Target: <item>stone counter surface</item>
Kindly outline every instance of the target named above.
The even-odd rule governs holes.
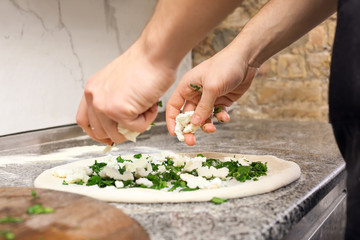
[[[220,152],[265,155],[273,155],[283,159],[296,162],[302,170],[302,174],[299,180],[287,186],[270,193],[238,199],[231,199],[219,206],[209,202],[149,204],[127,204],[111,203],[138,221],[147,231],[152,239],[280,239],[337,184],[340,178],[344,176],[344,162],[337,148],[330,124],[323,123],[274,121],[264,120],[246,120],[232,119],[231,123],[223,124],[217,124],[217,133],[211,134],[197,133],[197,145],[189,147],[168,134],[164,123],[159,123],[149,131],[141,135],[136,143],[128,142],[116,146],[110,154],[127,154],[160,152],[164,150],[170,150],[176,152]],[[71,126],[62,128],[46,130],[36,132],[0,137],[0,186],[33,186],[34,179],[43,171],[49,168],[76,160],[92,157],[103,156],[102,147],[84,135],[78,127]]]

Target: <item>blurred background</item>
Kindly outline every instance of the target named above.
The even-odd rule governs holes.
[[[150,17],[156,4],[156,0],[1,0],[0,5],[0,27],[1,31],[0,46],[0,107],[1,111],[0,126],[0,136],[26,131],[65,125],[74,124],[77,108],[87,79],[122,53],[136,40]],[[328,105],[327,100],[330,57],[335,28],[335,16],[333,16],[305,36],[263,64],[249,91],[239,100],[232,113],[244,118],[257,119],[287,119],[305,121],[328,122]],[[267,1],[263,0],[246,1],[231,14],[187,55],[179,67],[178,80],[190,69],[222,49],[234,38],[246,23]],[[173,88],[162,99],[165,104]],[[159,110],[164,112],[164,106]]]
[[[281,119],[305,121],[313,121],[328,122],[328,83],[331,52],[334,36],[336,24],[336,15],[334,15],[327,20],[319,25],[306,35],[270,59],[262,65],[258,74],[247,93],[239,100],[233,114],[239,115],[243,118],[270,119]],[[230,43],[233,38],[238,34],[251,17],[255,15],[268,0],[253,0],[245,2],[230,15],[199,44],[192,51],[193,66],[210,57]]]

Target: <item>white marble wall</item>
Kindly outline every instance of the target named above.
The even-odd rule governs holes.
[[[0,0],[0,135],[75,123],[75,116],[85,83],[88,78],[128,48],[139,35],[151,15],[156,2],[155,0]],[[179,77],[192,66],[189,54],[182,63],[179,69]],[[169,96],[169,91],[163,99],[165,103]]]

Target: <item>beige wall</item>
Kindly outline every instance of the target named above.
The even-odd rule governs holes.
[[[262,65],[248,92],[238,101],[233,113],[245,118],[270,119],[283,119],[328,122],[328,82],[331,51],[336,23],[336,16],[332,16],[327,20],[287,48],[277,54]],[[213,55],[224,47],[233,39],[246,23],[267,1],[265,0],[256,0],[254,1],[246,1],[239,7],[200,43],[193,51],[193,64],[194,66]]]

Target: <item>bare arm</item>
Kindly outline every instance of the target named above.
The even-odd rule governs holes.
[[[214,126],[207,120],[212,112],[214,107],[222,106],[221,117],[225,122],[229,120],[229,116],[226,117],[226,108],[239,99],[246,91],[249,87],[256,73],[259,66],[270,57],[296,40],[315,26],[324,20],[336,10],[336,0],[271,0],[249,22],[235,39],[224,49],[211,58],[205,61],[186,74],[181,81],[167,104],[167,124],[170,134],[174,135],[175,121],[176,116],[179,114],[181,107],[185,104],[184,109],[191,110],[195,109],[195,113],[192,118],[192,124],[197,125],[207,123],[203,127],[204,131],[211,132],[215,131]],[[189,145],[195,144],[195,138],[194,134],[189,134],[185,136],[185,142]],[[191,84],[203,86],[202,91],[194,92],[190,85]]]
[[[157,5],[154,14],[139,39],[143,46],[145,52],[155,60],[161,62],[166,65],[170,63],[175,68],[184,56],[188,52],[213,28],[219,23],[239,5],[243,0],[199,0],[195,1],[191,0],[160,0]]]
[[[249,60],[249,66],[258,67],[266,60],[298,39],[327,18],[336,11],[337,4],[337,0],[303,0],[299,1],[281,0],[272,0],[263,7],[255,17],[251,19],[238,36],[234,40],[231,44],[241,52],[244,45],[248,48],[245,52]]]
[[[155,118],[157,114],[156,102],[175,81],[176,69],[179,63],[186,53],[239,4],[240,0],[214,0],[210,2],[206,0],[159,0],[154,13],[138,40],[123,54],[91,77],[88,81],[77,114],[77,122],[93,139],[109,144],[114,143],[121,143],[127,139],[117,131],[117,126],[138,132],[143,132]]]

